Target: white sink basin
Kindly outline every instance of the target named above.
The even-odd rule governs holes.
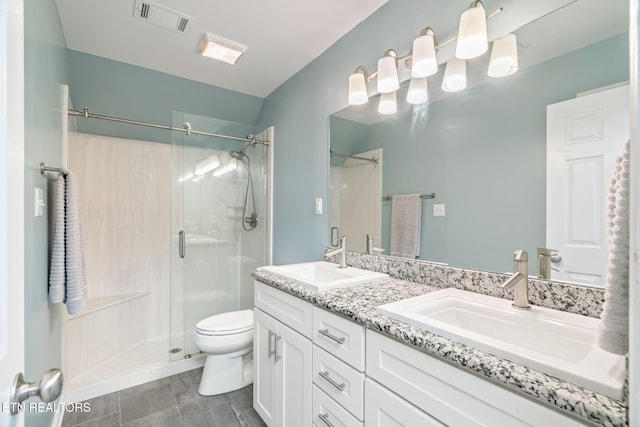
[[[608,353],[596,346],[597,327],[601,320],[575,314],[534,306],[529,309],[519,309],[512,306],[511,301],[456,289],[445,289],[377,307],[377,312],[390,317],[532,368],[617,399],[622,399],[625,374],[625,357]]]
[[[341,268],[336,264],[323,261],[314,262],[274,266],[267,266],[258,268],[258,271],[262,271],[291,281],[317,291],[349,286],[386,279],[388,274],[374,272],[353,267]]]

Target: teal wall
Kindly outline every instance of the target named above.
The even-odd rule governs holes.
[[[320,196],[328,203],[328,173],[329,115],[347,106],[348,75],[359,65],[375,68],[375,61],[389,47],[408,46],[419,28],[425,27],[424,14],[430,6],[422,0],[391,0],[265,99],[258,121],[259,126],[274,125],[276,132],[274,192],[274,264],[280,264],[321,259],[324,248],[329,243],[329,217],[327,208],[324,215],[314,215],[313,199]],[[454,159],[468,149],[477,159],[456,167],[463,171],[470,167],[474,174],[463,172],[467,182],[460,177],[453,182],[441,179],[424,185],[408,174],[397,180],[416,182],[415,192],[435,191],[448,198],[442,199],[447,205],[447,219],[453,221],[456,208],[452,196],[462,186],[472,195],[460,209],[476,209],[485,217],[491,217],[491,210],[498,207],[485,204],[486,191],[493,192],[479,176],[486,175],[486,180],[497,177],[512,182],[521,168],[506,164],[498,167],[488,165],[499,150],[521,150],[527,160],[523,167],[539,171],[543,160],[540,152],[525,147],[526,141],[539,138],[540,130],[532,134],[529,130],[544,120],[544,108],[533,117],[519,118],[517,122],[505,123],[504,119],[516,109],[530,109],[529,98],[545,105],[575,95],[576,91],[628,79],[628,62],[625,46],[620,46],[611,54],[623,71],[614,76],[603,77],[598,74],[608,63],[588,63],[566,87],[553,83],[543,95],[524,84],[517,85],[529,74],[525,69],[510,79],[500,79],[440,101],[441,106],[429,109],[427,120],[444,124],[428,131],[428,149],[442,152],[443,162],[452,167]],[[480,221],[455,230],[431,230],[424,238],[437,238],[446,243],[447,254],[453,253],[460,244],[460,233],[488,225]],[[406,146],[408,162],[426,162],[424,169],[431,163],[415,151],[420,134],[386,135],[390,141]],[[498,117],[485,121],[465,122],[467,116],[488,108],[492,109]],[[529,196],[540,198],[540,177],[530,179],[524,184],[532,187]],[[496,140],[492,149],[480,144],[476,135],[479,131]],[[522,96],[510,105],[501,102],[515,91],[522,91]],[[509,259],[510,248],[503,255],[504,247],[496,247],[490,249]],[[493,233],[508,229],[502,224],[491,224]],[[384,161],[396,161],[384,152]],[[535,210],[544,212],[544,206],[536,205]],[[396,118],[408,123],[410,116]],[[507,134],[515,134],[516,145]],[[535,234],[539,232],[541,224],[537,221]],[[431,22],[438,22],[438,17],[431,16]],[[504,124],[509,131],[499,131]],[[506,197],[500,206],[507,206]],[[593,77],[589,85],[582,84]],[[381,139],[384,129],[379,129]],[[492,252],[487,258],[496,257]]]
[[[523,70],[509,78],[493,81],[431,103],[420,115],[409,112],[372,126],[353,148],[355,153],[382,147],[384,151],[383,194],[437,193],[437,199],[423,202],[421,259],[496,271],[509,271],[512,267],[510,253],[521,248],[535,254],[538,246],[545,246],[546,184],[546,106],[575,97],[577,93],[629,80],[628,33],[607,40]],[[383,203],[382,247],[389,248],[390,203]],[[446,217],[433,217],[432,205],[436,203],[445,203]],[[354,123],[352,132],[361,130],[361,124]],[[331,133],[333,139],[333,117]]]
[[[68,50],[67,57],[69,76],[70,96],[75,109],[80,111],[84,107],[97,114],[167,125],[172,125],[172,112],[177,111],[245,124],[254,125],[264,99],[173,76],[163,73],[71,50]],[[77,123],[79,132],[116,137],[121,137],[170,143],[172,132],[93,119],[84,119],[78,118]]]
[[[32,382],[40,378],[44,372],[52,368],[61,368],[61,306],[48,304],[48,216],[34,218],[33,191],[37,187],[47,190],[48,182],[39,172],[39,162],[62,166],[62,120],[60,112],[60,85],[67,82],[65,44],[54,0],[30,0],[24,2],[25,42],[25,273],[25,377]],[[28,413],[26,421],[27,426],[50,426],[53,413]]]

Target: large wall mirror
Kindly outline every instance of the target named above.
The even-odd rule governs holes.
[[[463,92],[447,93],[440,91],[444,63],[436,75],[429,77],[430,102],[419,106],[401,105],[408,82],[403,83],[398,93],[398,113],[387,116],[379,114],[375,95],[364,106],[351,106],[330,116],[331,224],[348,236],[348,251],[365,252],[368,233],[374,237],[367,250],[389,255],[391,203],[385,196],[435,193],[435,198],[424,198],[422,205],[419,259],[476,269],[505,272],[513,270],[512,252],[521,248],[529,252],[530,274],[536,275],[536,248],[557,246],[573,233],[598,234],[583,238],[607,251],[607,229],[581,219],[600,215],[601,222],[606,222],[607,184],[615,159],[628,136],[628,112],[616,111],[621,118],[612,125],[618,130],[618,146],[611,154],[602,154],[600,163],[582,163],[560,181],[546,177],[556,154],[547,148],[549,127],[547,116],[548,106],[604,92],[628,92],[624,87],[629,77],[628,42],[628,3],[621,0],[610,1],[578,0],[526,23],[516,30],[520,68],[516,74],[500,79],[486,78],[486,62],[479,60],[468,64],[469,84]],[[606,114],[586,114],[601,109],[598,102],[579,114],[564,112],[577,127],[555,131],[573,137],[577,143],[610,131],[603,128],[608,121]],[[548,201],[554,191],[579,199],[569,208],[557,208],[559,220],[565,228],[559,231],[551,225],[554,208]],[[552,278],[596,286],[605,285],[598,274],[574,269],[569,276],[552,273]],[[571,253],[560,253],[565,258],[583,258]],[[554,265],[562,271],[564,260]],[[589,197],[580,200],[580,193],[589,193]],[[529,2],[515,1],[514,7]]]

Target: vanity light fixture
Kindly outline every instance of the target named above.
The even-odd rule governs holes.
[[[392,49],[388,49],[378,61],[378,69],[369,73],[364,66],[359,66],[349,77],[349,88],[348,99],[349,105],[360,105],[368,102],[367,83],[377,78],[376,91],[381,95],[377,111],[382,114],[392,114],[397,111],[396,92],[399,88],[398,65],[403,63],[411,72],[411,79],[406,98],[408,103],[416,105],[428,102],[428,86],[427,77],[437,73],[438,67],[436,54],[439,48],[457,41],[454,58],[447,62],[441,89],[447,92],[459,92],[467,87],[466,60],[480,56],[488,50],[487,21],[504,10],[502,6],[487,16],[482,1],[476,0],[461,14],[457,36],[436,45],[434,30],[430,27],[424,28],[413,42],[411,52],[401,57]],[[518,70],[515,34],[509,34],[494,41],[489,75],[493,77],[503,77]]]
[[[461,14],[456,46],[455,57],[462,59],[470,59],[478,57],[488,50],[488,46],[486,16],[484,6],[480,0],[472,2],[471,7]]]
[[[398,58],[397,54],[393,49],[389,49],[385,53],[383,57],[378,60],[377,91],[382,94],[386,93],[395,92],[399,87],[399,82],[397,69],[398,67]]]
[[[406,98],[406,101],[410,104],[415,105],[419,105],[424,103],[428,101],[428,86],[427,77],[423,77],[419,78],[413,77],[410,82]]]
[[[491,77],[504,77],[515,73],[518,69],[517,39],[515,34],[511,33],[497,39],[493,41],[488,74]]]
[[[366,85],[368,75],[365,67],[359,66],[354,73],[349,76],[349,92],[348,101],[349,105],[360,105],[364,104],[368,102],[368,95]]]
[[[380,99],[378,107],[378,111],[380,114],[387,115],[395,114],[397,111],[397,96],[395,91],[391,92],[385,93],[380,94]]]
[[[197,163],[194,173],[197,177],[204,175],[209,172],[219,167],[220,163],[219,158],[217,154],[212,154],[212,155],[201,161]]]
[[[433,30],[429,27],[422,30],[421,35],[414,40],[411,61],[411,76],[415,78],[421,78],[430,76],[438,72],[438,66],[436,58],[435,36]]]
[[[233,171],[237,169],[237,160],[235,159],[231,159],[228,163],[221,167],[213,171],[213,176],[218,177],[225,174]]]
[[[466,88],[467,81],[466,74],[466,60],[457,58],[453,58],[447,63],[442,84],[442,90],[449,92],[458,92]]]
[[[229,64],[235,64],[243,53],[247,50],[247,46],[226,38],[209,33],[205,33],[203,37],[200,49],[201,55],[214,59],[222,61]]]

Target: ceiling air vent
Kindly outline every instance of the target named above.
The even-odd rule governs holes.
[[[145,0],[136,0],[133,15],[134,17],[144,21],[153,23],[160,26],[174,31],[185,32],[190,21],[194,19],[194,18],[161,5]]]

